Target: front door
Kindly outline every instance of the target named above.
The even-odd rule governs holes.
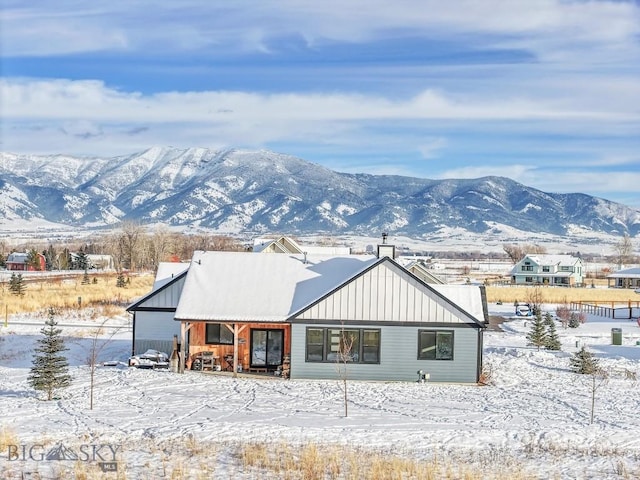
[[[251,329],[251,367],[256,368],[264,368],[273,369],[282,364],[283,358],[284,330],[280,329]]]

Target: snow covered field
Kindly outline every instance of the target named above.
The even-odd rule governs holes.
[[[269,445],[338,445],[419,459],[437,458],[454,463],[463,462],[487,472],[521,471],[524,478],[640,478],[640,387],[631,376],[640,374],[640,329],[635,321],[606,319],[590,316],[579,329],[558,329],[563,341],[563,352],[538,351],[526,345],[527,319],[512,318],[513,305],[489,305],[490,314],[508,317],[501,330],[485,332],[485,362],[493,372],[490,386],[406,383],[349,382],[349,415],[345,419],[340,384],[335,381],[289,381],[273,378],[238,378],[210,373],[188,372],[183,375],[123,367],[101,367],[97,370],[94,409],[89,411],[89,370],[86,366],[92,332],[101,319],[92,322],[87,315],[59,319],[70,348],[68,354],[75,383],[52,402],[41,401],[26,384],[34,345],[45,317],[10,317],[8,326],[0,328],[0,439],[5,443],[0,454],[0,478],[69,478],[80,462],[94,463],[116,461],[121,478],[172,478],[170,473],[179,463],[183,478],[264,478],[264,474],[245,471],[232,454],[236,445],[257,442]],[[579,344],[587,345],[611,375],[608,382],[596,391],[595,422],[590,425],[591,385],[588,377],[571,373],[568,360]],[[124,325],[106,348],[102,359],[126,359],[131,345],[127,318],[110,321]],[[51,451],[75,452],[77,460],[48,460],[43,456]],[[623,328],[623,346],[610,345],[612,327]],[[114,472],[104,478],[117,478]]]

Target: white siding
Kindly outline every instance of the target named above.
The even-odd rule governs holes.
[[[186,277],[182,277],[174,283],[165,288],[160,288],[145,301],[137,306],[137,309],[144,308],[175,308],[178,304],[185,280]]]
[[[295,318],[303,320],[323,319],[339,321],[372,321],[462,323],[469,323],[469,318],[462,318],[461,312],[436,293],[426,287],[404,271],[390,263],[384,263],[376,266],[345,286],[322,300]]]

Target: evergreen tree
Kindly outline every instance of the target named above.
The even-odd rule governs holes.
[[[116,287],[121,288],[125,288],[126,286],[126,282],[123,274],[121,270],[118,274],[116,283]]]
[[[81,248],[75,257],[72,268],[76,270],[87,270],[88,266],[88,259],[86,254],[82,248]]]
[[[531,328],[529,332],[526,337],[528,341],[528,345],[536,346],[539,350],[541,346],[545,346],[547,334],[546,333],[545,325],[540,312],[533,319]]]
[[[549,316],[545,318],[546,332],[545,349],[557,351],[561,350],[561,344],[559,336],[557,332],[554,320],[551,318],[550,314],[546,314]]]
[[[585,346],[581,346],[583,347],[571,357],[570,362],[570,367],[575,373],[592,375],[596,373],[600,370],[599,368],[598,361],[590,352],[586,350]]]
[[[21,297],[25,295],[26,286],[23,278],[21,274],[12,273],[9,283],[9,291],[13,294]]]
[[[60,335],[62,329],[56,328],[55,313],[54,308],[49,308],[49,317],[41,331],[45,338],[38,340],[38,345],[35,349],[32,368],[28,377],[29,384],[36,390],[42,391],[46,392],[47,400],[52,400],[55,391],[59,389],[68,387],[71,383],[71,378],[68,372],[68,360],[61,353],[69,349],[65,347],[63,338]]]
[[[571,328],[578,328],[580,325],[580,320],[578,315],[575,312],[571,312],[569,320],[568,325]]]
[[[41,269],[40,257],[38,252],[34,249],[32,248],[28,253],[26,261],[26,265],[36,271],[40,271]]]
[[[45,260],[45,267],[47,271],[51,271],[57,267],[56,263],[57,253],[55,249],[51,243],[43,253]]]

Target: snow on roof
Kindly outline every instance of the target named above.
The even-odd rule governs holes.
[[[566,266],[574,265],[580,259],[571,255],[566,255],[560,254],[552,255],[542,254],[544,255],[534,254],[529,254],[525,256],[534,261],[539,265],[568,265]]]
[[[640,277],[640,268],[630,268],[626,269],[620,270],[611,274],[607,275],[607,278],[631,278]]]
[[[158,266],[158,268],[154,282],[153,288],[152,290],[154,291],[161,287],[188,269],[190,264],[189,263],[169,262],[161,262]]]
[[[431,284],[429,286],[444,296],[450,301],[474,317],[480,322],[483,323],[488,320],[485,316],[484,304],[482,296],[481,290],[478,286],[470,285]]]
[[[244,252],[202,252],[192,261],[175,315],[175,320],[224,321],[285,321],[293,314],[377,261],[376,257],[361,255],[335,256],[308,256],[300,255],[279,254],[271,255],[260,255]]]

